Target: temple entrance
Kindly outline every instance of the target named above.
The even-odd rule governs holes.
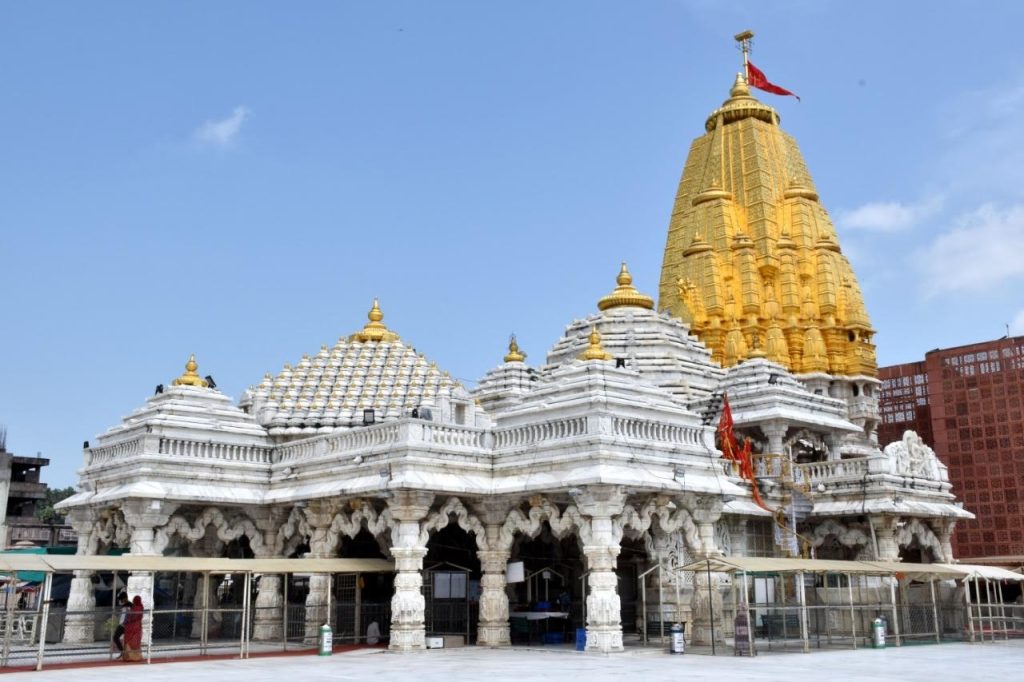
[[[452,523],[434,533],[427,544],[428,552],[424,560],[423,592],[425,603],[425,623],[426,635],[459,638],[466,644],[476,643],[478,622],[481,570],[475,538],[456,524]],[[446,641],[445,645],[450,646],[458,643],[458,639]]]
[[[332,588],[335,604],[332,625],[337,643],[355,643],[364,642],[375,644],[388,639],[390,628],[390,603],[393,592],[394,573],[374,573],[370,574],[336,574]],[[362,528],[354,537],[342,539],[338,557],[343,558],[365,558],[388,559],[380,543],[366,528]]]
[[[586,627],[585,602],[587,593],[586,568],[578,537],[574,535],[559,539],[554,536],[549,523],[544,522],[538,535],[532,539],[518,534],[512,548],[510,562],[523,562],[523,581],[508,584],[511,640],[513,644],[559,644],[573,641],[575,629]]]

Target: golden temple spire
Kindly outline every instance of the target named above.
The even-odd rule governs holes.
[[[353,334],[350,340],[361,342],[375,341],[378,342],[388,342],[398,340],[398,335],[388,329],[382,322],[384,315],[380,308],[378,299],[374,297],[372,306],[367,315],[369,321],[360,332]]]
[[[654,309],[654,303],[651,297],[641,293],[632,285],[633,279],[624,261],[616,280],[618,285],[612,293],[600,299],[598,303],[598,309],[602,311],[616,307],[638,307],[646,309]]]
[[[179,377],[172,382],[172,385],[181,386],[208,387],[207,381],[199,376],[196,371],[198,369],[198,365],[195,359],[195,355],[191,354],[185,366],[185,372]]]
[[[526,353],[522,352],[519,347],[514,333],[510,338],[508,349],[508,353],[504,357],[504,362],[523,362],[526,358]]]
[[[748,357],[766,356],[797,373],[824,372],[839,376],[878,375],[873,333],[857,280],[795,140],[781,129],[776,111],[752,96],[743,72],[736,77],[727,100],[707,117],[704,134],[693,141],[679,184],[669,226],[659,286],[658,310],[668,311],[689,324],[691,331],[711,350],[713,359],[728,367]],[[735,36],[749,64],[750,30]]]
[[[578,358],[585,361],[598,360],[612,360],[613,356],[604,349],[601,344],[601,337],[596,328],[592,327],[591,331],[588,338],[589,342],[589,346]]]

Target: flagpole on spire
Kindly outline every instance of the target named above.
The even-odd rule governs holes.
[[[747,30],[735,35],[734,38],[738,43],[743,55],[744,78],[749,84],[749,55],[754,34],[752,30]]]

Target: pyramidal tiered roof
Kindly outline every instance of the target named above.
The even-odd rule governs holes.
[[[269,428],[271,435],[304,435],[362,424],[364,409],[374,409],[376,421],[389,420],[405,416],[414,408],[434,405],[437,398],[463,391],[461,385],[414,349],[406,344],[383,324],[383,315],[376,300],[368,315],[369,321],[363,329],[350,336],[341,338],[331,349],[325,344],[315,356],[305,354],[295,365],[287,364],[276,377],[268,373],[259,385],[251,389],[244,403],[263,425]]]
[[[707,119],[706,134],[693,141],[680,182],[670,224],[660,283],[659,308],[682,318],[712,351],[714,359],[727,367],[762,354],[797,373],[825,372],[837,375],[876,375],[877,367],[870,323],[853,270],[840,248],[834,226],[820,201],[796,142],[780,128],[777,112],[752,97],[743,75],[738,75],[728,100]]]

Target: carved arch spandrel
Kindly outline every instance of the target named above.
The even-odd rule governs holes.
[[[935,558],[940,561],[952,560],[952,557],[945,557],[941,543],[933,530],[919,519],[915,518],[908,521],[903,527],[896,529],[895,538],[898,546],[902,548],[911,544],[916,537],[920,546],[931,550]]]
[[[264,537],[251,519],[240,513],[230,518],[226,517],[220,509],[208,506],[191,524],[184,516],[177,514],[171,517],[166,525],[156,530],[154,535],[153,548],[157,554],[162,554],[173,536],[180,536],[192,543],[201,539],[206,535],[209,525],[215,528],[217,538],[224,542],[230,542],[244,535],[249,538],[250,547],[255,555],[260,555],[264,549]]]
[[[453,515],[458,526],[468,533],[473,533],[478,550],[488,550],[488,544],[485,530],[483,525],[478,518],[469,511],[457,497],[450,497],[438,510],[429,514],[426,520],[422,523],[419,539],[420,546],[427,546],[430,534],[448,526]]]
[[[538,504],[531,506],[527,515],[518,509],[512,509],[500,530],[497,550],[510,551],[517,533],[521,533],[532,539],[539,534],[545,521],[550,525],[553,537],[560,540],[574,530],[584,545],[591,541],[591,524],[579,511],[575,505],[570,505],[562,512],[548,500],[545,499]]]
[[[368,503],[363,502],[348,515],[343,510],[335,514],[329,527],[324,529],[312,529],[312,535],[311,546],[318,541],[321,530],[323,534],[322,542],[326,556],[332,556],[336,553],[342,537],[354,538],[363,529],[364,525],[368,532],[376,538],[393,529],[394,525],[391,510],[386,508],[379,513]]]

